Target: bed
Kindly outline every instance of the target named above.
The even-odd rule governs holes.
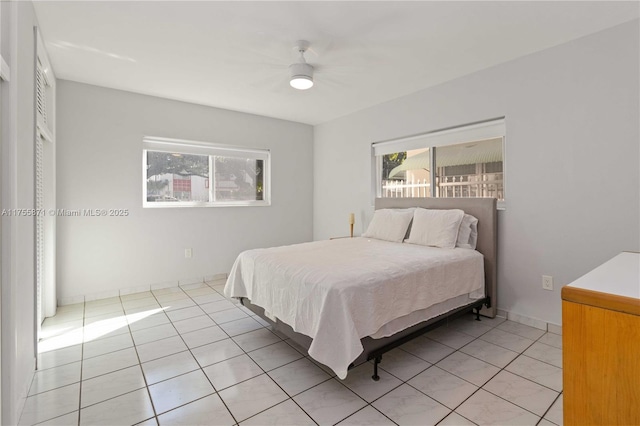
[[[272,324],[274,328],[308,350],[310,356],[334,370],[338,377],[345,378],[349,368],[374,359],[374,380],[378,379],[377,368],[384,353],[460,315],[475,309],[477,315],[495,317],[496,283],[496,200],[487,198],[443,199],[419,198],[380,199],[375,202],[376,210],[418,208],[441,210],[459,209],[478,218],[476,249],[450,248],[446,249],[366,238],[346,238],[247,251],[240,254],[232,269],[225,287],[225,296],[239,298],[243,305]]]

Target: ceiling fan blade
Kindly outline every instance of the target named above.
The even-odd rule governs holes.
[[[278,92],[286,89],[290,89],[289,82],[289,78],[287,74],[279,74],[274,74],[251,81],[249,84],[257,89],[273,91]]]

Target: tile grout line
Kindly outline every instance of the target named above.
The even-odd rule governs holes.
[[[564,390],[559,391],[543,384],[537,382],[521,375],[511,371],[507,370],[506,370],[508,366],[515,362],[516,360],[522,356],[536,361],[540,361],[538,360],[530,357],[522,353],[507,364],[502,370],[504,370],[516,376],[529,381],[533,383],[537,384],[545,388],[553,391],[557,393],[562,393],[563,391]],[[553,367],[558,368],[558,367],[553,366]],[[548,364],[546,365],[550,365],[552,364]],[[562,371],[561,367],[560,370]]]
[[[474,386],[476,386],[476,390],[455,407],[451,412],[456,412],[456,414],[463,416],[455,411],[470,398],[474,395],[481,389],[499,398],[524,410],[538,417],[538,414],[532,412],[524,407],[522,407],[507,400],[498,395],[496,395],[492,392],[484,388],[484,386],[501,372],[506,371],[517,376],[551,390],[557,392],[556,390],[552,389],[511,372],[505,369],[509,365],[521,356],[527,356],[523,353],[538,340],[535,340],[521,352],[519,352],[517,356],[507,364],[503,367],[499,367],[480,359],[473,356],[460,351],[463,348],[475,341],[479,339],[485,341],[480,337],[490,331],[490,330],[478,336],[473,336],[475,339],[469,342],[458,349],[456,349],[442,342],[435,341],[444,345],[454,350],[455,351],[445,356],[422,371],[413,376],[404,383],[426,396],[432,399],[431,397],[418,389],[411,385],[408,381],[411,380],[431,368],[435,366],[442,369],[442,367],[437,366],[437,363],[452,355],[457,352],[470,356],[489,365],[494,367],[499,368],[499,371],[486,381],[480,386],[478,386],[459,376],[447,370],[443,370],[452,375]],[[491,329],[494,329],[506,321],[502,321],[501,323],[491,327]],[[372,402],[374,402],[382,397],[387,394],[391,392],[391,390],[383,395]],[[450,408],[448,407],[438,401],[434,399],[438,403],[444,406],[448,409]],[[499,345],[495,345],[505,349],[510,350],[512,349],[505,348]],[[430,363],[431,362],[423,359],[424,358],[417,357],[423,360]],[[512,334],[514,334],[501,329],[499,330]],[[547,408],[547,412],[553,404],[553,403]],[[408,352],[406,352],[414,356],[418,356],[409,352]],[[516,335],[520,337],[524,338],[524,336]],[[491,342],[486,342],[488,343],[495,344]],[[394,375],[392,374],[385,370],[389,374]],[[538,339],[542,338],[541,335]],[[540,417],[541,420],[544,417]],[[443,418],[441,421],[445,419]],[[384,369],[383,367],[380,368]]]
[[[231,340],[242,350],[244,355],[248,356],[263,372],[264,376],[265,375],[284,392],[284,394],[288,396],[288,399],[286,399],[257,413],[243,420],[243,422],[264,412],[278,405],[290,400],[294,403],[313,421],[317,424],[319,424],[298,404],[275,380],[274,381],[265,369],[261,366],[250,356],[248,352],[243,349],[233,338],[240,335],[249,333],[256,330],[252,330],[248,332],[239,334],[235,336],[230,336],[221,326],[220,328],[223,332],[228,335]],[[228,407],[225,402],[219,394],[220,398],[229,412],[230,412],[237,424],[239,424],[235,416]],[[265,347],[269,346],[274,345],[281,342],[276,342],[269,345],[263,346]],[[245,382],[259,376],[255,376],[242,382]],[[212,288],[209,286],[212,290],[219,294],[220,294],[217,290]],[[221,294],[226,300],[228,300],[224,294]],[[229,388],[238,384],[238,383],[228,387]],[[263,327],[261,323],[262,328],[267,329],[267,327]],[[257,348],[254,350],[263,349],[261,348]],[[289,362],[291,363],[297,361],[297,360]],[[277,334],[276,337],[281,338]],[[206,372],[203,371],[206,377]],[[282,339],[279,341],[284,342]],[[284,365],[288,365],[288,363]],[[216,389],[215,387],[214,385],[214,389]],[[216,321],[212,319],[215,322]],[[294,349],[296,348],[291,348]],[[240,356],[242,355],[237,355]],[[225,361],[220,361],[223,362]],[[281,367],[276,367],[279,368]],[[213,387],[213,382],[212,385]]]
[[[388,374],[403,382],[399,385],[394,387],[377,398],[376,398],[370,402],[365,400],[367,404],[366,406],[356,412],[360,411],[368,406],[370,406],[375,410],[391,421],[393,424],[399,424],[392,419],[372,405],[374,402],[378,400],[402,386],[403,384],[407,384],[406,382],[390,373],[385,370],[384,371]],[[353,413],[341,421],[345,420],[345,419],[350,417],[356,413]],[[347,387],[350,390],[355,394],[359,396],[356,392]],[[370,364],[370,360],[366,362]],[[361,399],[365,399],[362,396]],[[424,371],[427,369],[423,370]]]
[[[246,350],[239,345],[237,343],[233,338],[243,334],[246,334],[257,330],[252,330],[245,333],[241,333],[235,336],[229,335],[225,330],[220,327],[238,347],[243,351],[243,355],[247,355],[252,362],[253,362],[262,370],[264,375],[268,377],[275,385],[279,387],[282,391],[288,398],[272,406],[266,408],[266,409],[259,412],[243,420],[243,422],[264,412],[268,410],[289,400],[290,400],[300,408],[314,423],[319,424],[293,399],[293,397],[286,392],[268,373],[265,369],[256,362]],[[264,346],[259,348],[254,349],[254,351],[273,345],[283,342],[286,343],[286,342],[274,333],[273,334],[281,340],[281,341],[270,344]],[[270,370],[271,371],[297,361],[302,358],[299,358],[283,365]],[[235,384],[224,389],[226,389],[235,386],[240,383],[242,383],[252,379],[259,376],[255,376],[241,382]],[[268,328],[260,324],[262,329],[266,329],[271,332]],[[216,293],[221,294],[217,290],[212,288]],[[227,300],[229,300],[222,293],[221,295]],[[288,345],[294,350],[296,349]],[[235,307],[238,309],[240,308]],[[223,362],[225,361],[220,361]],[[226,407],[226,402],[225,405]],[[234,418],[235,420],[235,415]]]
[[[483,339],[479,336],[476,340],[479,339],[485,342],[516,353],[518,354],[514,359],[509,362],[506,366],[502,368],[505,368],[522,355],[526,357],[543,363],[562,370],[562,368],[550,363],[531,356],[524,353],[526,351],[530,348],[536,343],[545,344],[537,341],[544,336],[544,335],[539,338],[535,340],[524,349],[520,352],[514,350],[506,347]],[[522,336],[503,330],[502,331],[525,339],[531,340],[533,339],[526,338]],[[491,365],[495,365],[476,357],[472,354],[466,354],[480,360]],[[545,345],[557,349],[562,351],[562,349],[549,345]],[[462,346],[465,347],[469,344]],[[495,367],[501,368],[497,366]]]
[[[156,424],[158,424],[157,417],[157,413],[153,399],[151,396],[148,382],[143,370],[142,366],[142,362],[139,355],[136,342],[133,337],[133,332],[130,326],[129,319],[123,304],[120,296],[119,296],[122,307],[129,332],[131,339],[133,343],[133,348],[136,354],[138,361],[138,366],[143,379],[149,400],[151,404],[152,410],[154,414],[151,418],[142,420],[142,421],[146,421],[152,418],[156,418]],[[140,389],[136,389],[131,392],[135,392]],[[125,368],[130,368],[129,366]]]
[[[73,384],[78,383],[79,387],[79,397],[78,420],[78,424],[80,424],[80,414],[82,409],[81,402],[83,375],[84,354],[85,334],[85,324],[88,318],[85,315],[85,309],[86,303],[83,301],[83,313],[81,321],[83,322],[82,331],[82,338],[80,344],[79,342],[81,352],[79,361],[74,361],[49,368],[51,369],[75,363],[76,362],[80,362],[80,378],[78,382],[71,383],[71,384],[54,388],[36,394],[37,396],[46,392],[53,391]],[[135,341],[134,345],[130,347],[118,349],[88,358],[91,359],[128,349],[133,348],[135,349]],[[125,392],[119,395],[100,401],[83,408],[91,407],[98,404],[138,390],[137,388],[136,390]],[[128,368],[133,366],[130,366],[115,370],[96,376],[94,377],[99,377]],[[43,420],[43,422],[60,417],[71,413],[62,413],[64,414]],[[130,336],[131,334],[131,329],[127,323],[127,328],[129,331]],[[146,383],[146,379],[143,374],[145,381],[145,386],[149,387]],[[105,315],[118,312],[116,310]],[[138,358],[138,365],[141,365],[139,357]],[[126,313],[123,312],[123,315],[126,319]],[[127,333],[123,333],[115,336],[123,335]],[[115,337],[114,335],[109,337]],[[101,340],[100,338],[95,340]],[[64,349],[63,347],[58,349]]]
[[[386,414],[379,410],[370,403],[369,402],[368,406],[375,410],[386,418],[393,423],[397,425],[399,425],[399,423],[395,421],[386,415]],[[446,419],[446,416],[445,417]]]
[[[81,407],[81,393],[82,383],[85,379],[82,379],[82,366],[81,368],[81,379],[79,383],[80,385],[80,395],[79,410],[78,409],[79,415],[82,409],[85,409],[99,404],[119,397],[131,393],[135,392],[143,388],[136,389],[119,394],[94,403],[86,406],[87,407]],[[90,380],[95,378],[104,376],[111,373],[124,370],[125,369],[135,367],[135,365],[117,369],[85,380]],[[132,347],[125,348],[110,352],[93,357],[87,359],[92,359],[104,355],[106,355],[124,350],[134,348]],[[80,360],[83,364],[84,359]],[[80,416],[78,421],[80,424]],[[142,421],[149,420],[147,419]],[[83,339],[84,342],[84,336]],[[137,364],[140,365],[140,363]]]
[[[182,337],[180,333],[175,327],[172,320],[171,319],[167,313],[169,311],[165,311],[166,308],[162,306],[161,302],[158,299],[156,294],[155,294],[152,289],[151,292],[153,296],[156,301],[161,307],[161,308],[167,317],[169,321],[169,323],[174,329],[184,344],[187,349],[198,365],[201,370],[202,368],[193,355],[189,347],[186,343]],[[154,361],[156,360],[171,356],[176,354],[171,354],[163,357],[158,358],[151,360],[145,361],[148,362]],[[152,405],[153,403],[153,399],[150,393],[149,385],[147,383],[147,389],[149,393],[149,396],[152,401]],[[141,363],[141,368],[143,371],[143,375],[145,378],[145,383],[146,381],[146,376],[144,373],[144,369],[142,369],[142,361]],[[159,416],[155,409],[155,404],[154,407],[154,412],[156,412],[156,419]],[[214,391],[214,393],[217,393],[215,387],[211,384],[212,387]],[[184,290],[179,286],[177,287],[181,290],[180,291],[184,293]],[[176,377],[179,377],[180,375],[167,379],[168,380],[172,379]],[[173,409],[162,413],[163,414],[172,411]],[[210,395],[206,395],[202,397],[204,398]],[[185,351],[180,351],[182,352],[178,352],[178,353],[187,352]],[[196,371],[198,370],[196,368],[196,370],[192,370],[191,372]],[[167,338],[175,337],[177,336],[171,336]],[[191,373],[190,372],[182,374],[181,375]],[[158,339],[160,340],[156,340],[156,341],[163,340],[165,339]],[[180,308],[185,309],[189,307],[187,307]],[[178,407],[173,408],[175,409],[180,407],[180,406]],[[180,310],[180,309],[176,309],[176,311]],[[149,343],[154,343],[152,342],[146,342]],[[134,340],[134,344],[135,346],[135,342]],[[204,370],[203,373],[204,375]],[[156,382],[159,383],[161,382]],[[156,384],[155,382],[154,385]]]
[[[273,383],[281,389],[288,398],[272,406],[266,408],[266,409],[259,412],[251,416],[246,419],[242,420],[243,422],[264,412],[274,407],[287,401],[287,400],[291,400],[295,404],[313,421],[318,424],[295,400],[270,376],[266,370],[261,366],[251,357],[247,351],[246,351],[239,345],[235,341],[232,336],[230,336],[221,326],[220,328],[223,332],[228,335],[231,340],[242,350],[244,355],[248,356],[263,372],[263,374],[267,376]],[[236,420],[236,418],[226,404],[220,395],[219,396],[220,398],[229,412],[230,412],[237,424],[241,423]],[[297,361],[302,358],[300,358],[278,367],[277,368],[284,366]],[[219,294],[220,294],[217,290],[209,286],[212,290]],[[274,345],[280,342],[276,342],[269,345],[263,346],[265,347],[269,346]],[[242,382],[245,382],[259,376],[255,376]],[[239,335],[246,334],[250,332],[255,330],[251,330],[251,331],[244,333],[239,334]],[[226,300],[228,300],[224,294],[221,294]],[[268,328],[260,324],[263,328],[268,330]],[[204,369],[203,372],[208,379],[209,379],[205,371],[204,373]],[[238,384],[238,383],[228,387],[229,388]],[[276,337],[281,338],[274,333],[273,333]],[[261,348],[257,348],[254,350],[263,349]],[[211,385],[216,389],[212,382]],[[296,349],[288,345],[294,350]],[[281,342],[283,342],[285,341],[281,339]],[[191,297],[188,293],[186,294]],[[219,394],[219,390],[217,393]],[[198,302],[193,301],[196,303]],[[276,368],[272,369],[275,370]],[[220,361],[223,362],[225,361]]]
[[[52,388],[42,392],[36,393],[38,394],[29,395],[31,388],[34,384],[35,380],[35,373],[30,386],[27,398],[38,396],[47,392],[53,391],[69,386],[79,383],[79,400],[81,393],[81,388],[82,364],[82,346],[81,348],[80,368],[81,374],[79,382],[75,382],[65,385]],[[73,411],[64,413],[45,419],[34,424],[39,424],[64,416],[73,413]],[[79,361],[75,361],[58,366],[50,367],[49,369],[41,370],[37,370],[36,373],[39,371],[43,371],[71,364]],[[80,412],[78,408],[78,426],[80,421]],[[81,344],[82,345],[84,340],[84,330],[83,332],[83,338]],[[24,413],[23,411],[20,416],[19,421]],[[83,303],[83,312],[84,310],[84,301]],[[83,317],[83,324],[84,322],[84,315]],[[38,345],[41,344],[39,340]],[[58,349],[64,349],[63,347]],[[36,355],[39,356],[39,353]]]
[[[80,426],[81,422],[82,397],[82,381],[84,362],[84,349],[85,339],[84,333],[86,318],[85,316],[86,312],[86,302],[83,302],[83,316],[82,323],[83,321],[82,332],[81,353],[80,360],[81,364],[80,365],[80,380],[79,384],[78,407],[78,426]]]
[[[203,396],[203,398],[214,394],[218,396],[227,411],[231,416],[235,423],[235,424],[239,424],[239,423],[235,416],[231,411],[224,400],[223,400],[218,391],[209,378],[204,370],[204,367],[198,362],[191,349],[177,329],[175,327],[171,319],[168,315],[170,323],[174,328],[178,334],[183,343],[187,348],[187,350],[196,362],[199,368],[193,371],[200,370],[207,380],[211,386],[214,391],[213,394]],[[178,287],[182,293],[183,292],[188,298],[196,304],[196,306],[206,314],[198,304],[192,299],[190,295],[179,286]],[[191,401],[188,403],[184,404],[162,413],[163,414],[187,405],[195,401]],[[157,301],[156,294],[152,292]],[[226,335],[226,331],[220,328]],[[180,376],[176,376],[169,379],[172,379]],[[204,283],[203,284],[208,286],[208,284]],[[186,308],[180,308],[185,309]],[[176,309],[179,310],[181,309]],[[188,319],[190,318],[185,318]]]
[[[514,405],[538,417],[540,417],[535,413],[534,413],[528,409],[512,402],[507,400],[501,396],[497,395],[489,390],[483,387],[490,381],[503,371],[507,371],[509,373],[513,374],[526,380],[556,392],[556,391],[536,382],[521,376],[517,374],[505,369],[510,365],[516,360],[522,356],[525,356],[524,352],[528,349],[534,344],[535,344],[537,340],[529,339],[523,336],[518,335],[514,333],[509,332],[505,330],[499,329],[502,331],[507,333],[516,335],[516,336],[530,340],[534,341],[521,352],[517,352],[519,354],[509,362],[503,367],[494,366],[501,369],[489,379],[480,386],[467,398],[454,409],[454,411],[458,409],[462,404],[481,389],[497,397],[502,400]],[[486,340],[481,339],[481,336],[489,332],[489,331],[477,337],[474,341],[478,339],[482,340],[488,343],[490,343],[502,348],[516,352],[508,348],[498,345],[494,343],[485,341]],[[496,329],[500,325],[507,321],[504,321],[499,324],[491,328]],[[450,372],[448,372],[463,380],[466,380]],[[479,360],[491,365],[493,365],[483,360]],[[468,355],[474,358],[479,359],[472,355]],[[468,344],[464,346],[463,347],[467,346]],[[463,353],[465,352],[460,352]]]
[[[523,353],[534,344],[538,341],[535,340],[521,352],[518,352],[518,355],[512,360],[503,367],[494,375],[489,379],[468,397],[455,408],[454,411],[456,410],[465,402],[475,394],[481,389],[500,399],[516,406],[536,416],[536,417],[540,417],[539,422],[543,417],[537,415],[539,414],[534,413],[528,409],[512,402],[507,400],[501,396],[497,395],[489,390],[483,387],[490,381],[503,371],[507,371],[507,372],[515,375],[545,388],[557,392],[555,390],[536,382],[521,376],[517,374],[510,371],[506,370],[506,368],[522,356],[527,356]],[[519,337],[526,338],[523,336],[517,335],[508,331],[500,329],[501,331],[513,334]],[[504,347],[491,342],[487,342],[508,350],[512,350]],[[463,380],[466,380],[446,370],[449,373]],[[480,334],[474,341],[478,339],[483,340]],[[491,328],[494,329],[500,325],[499,323],[498,325]],[[547,410],[553,405],[553,401]],[[538,339],[542,337],[541,335]],[[479,360],[485,362],[487,361]],[[488,363],[486,364],[493,365]],[[458,412],[457,414],[461,415]],[[503,321],[501,324],[505,322]],[[485,334],[487,333],[483,333],[483,335]],[[468,355],[473,356],[474,355]],[[528,339],[531,340],[533,339]],[[463,346],[464,347],[467,345]],[[463,353],[465,352],[460,352]],[[554,401],[555,403],[555,398]]]
[[[367,405],[366,405],[350,415],[344,419],[336,423],[336,425],[348,418],[353,416],[362,411],[368,407],[370,407],[390,421],[395,425],[399,425],[399,424],[374,407],[371,403],[367,403]]]
[[[559,399],[561,396],[562,398],[562,391],[561,394],[560,392],[549,406],[541,417],[541,422],[543,418],[544,420],[545,418],[545,417],[549,412],[553,406]],[[555,422],[551,422],[550,420],[546,419],[548,421],[554,424],[555,424]]]
[[[403,382],[402,384],[405,384],[418,392],[423,395],[432,400],[436,403],[446,408],[449,412],[435,424],[439,424],[465,402],[481,389],[484,384],[482,386],[478,386],[461,377],[458,376],[436,365],[439,362],[459,351],[459,350],[451,347],[443,343],[435,341],[438,343],[447,346],[455,351],[444,356],[434,363],[423,359],[416,355],[406,351],[404,351],[430,364],[430,366],[418,373],[412,376],[408,380],[404,381],[386,370],[385,371],[383,367],[379,367],[389,374],[397,378]],[[452,409],[439,401],[423,392],[412,385],[408,382],[433,367],[436,367],[476,387],[476,388],[472,393],[453,409]],[[399,385],[391,390],[372,401],[372,403],[379,400],[396,389],[403,385]],[[470,343],[478,339],[480,336],[474,338]],[[466,419],[467,418],[456,412],[459,415]],[[433,341],[433,339],[428,339]],[[486,363],[490,365],[492,364]]]

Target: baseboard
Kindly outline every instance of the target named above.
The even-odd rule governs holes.
[[[205,282],[205,277],[201,276],[199,277],[182,279],[178,281],[178,286],[183,286],[193,284],[201,283]]]
[[[562,326],[551,323],[548,323],[548,329],[547,331],[555,334],[562,335]]]
[[[84,300],[85,303],[91,301],[99,300],[104,299],[110,298],[117,297],[120,295],[119,290],[115,289],[116,290],[112,290],[95,293],[85,295]]]
[[[559,325],[541,320],[536,318],[529,317],[516,313],[498,309],[498,316],[505,317],[507,320],[520,323],[521,324],[529,326],[555,334],[562,335],[562,327]]]
[[[57,305],[60,306],[70,305],[74,304],[83,303],[85,302],[85,297],[83,294],[82,296],[78,296],[64,297],[58,298]]]
[[[164,281],[166,282],[161,282],[150,284],[150,289],[151,291],[155,290],[159,290],[167,288],[175,287],[179,286],[179,281]]]
[[[220,274],[208,275],[204,277],[204,281],[207,282],[223,280],[224,279],[225,281],[228,277],[228,273],[222,273]]]
[[[149,292],[151,289],[150,285],[144,285],[140,286],[136,286],[125,288],[119,290],[119,295],[122,296],[138,293]]]
[[[58,298],[58,306],[62,306],[80,303],[107,298],[127,295],[131,294],[151,291],[180,286],[186,286],[194,284],[222,280],[228,278],[228,273],[219,273],[196,277],[186,278],[178,280],[161,282],[144,285],[132,286],[119,289],[88,294],[79,296],[64,297]]]

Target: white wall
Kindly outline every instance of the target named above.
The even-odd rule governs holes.
[[[34,286],[34,217],[4,217],[2,222],[2,424],[15,424],[24,404],[35,368]],[[2,162],[2,207],[6,209],[34,207],[34,55],[34,27],[37,23],[31,2],[13,2],[2,11],[10,14],[9,44],[11,49],[8,61],[11,71],[8,103],[3,104],[3,114],[7,112],[10,126],[3,126]],[[7,93],[3,90],[3,102]]]
[[[57,206],[64,209],[101,208],[130,209],[129,217],[59,217],[57,224],[57,276],[59,301],[78,296],[114,292],[120,289],[181,280],[228,272],[235,258],[243,250],[312,240],[313,138],[312,126],[242,113],[190,104],[66,81],[58,79],[57,128]],[[231,144],[272,149],[272,205],[268,207],[162,208],[142,209],[142,136],[154,136]],[[184,257],[184,248],[193,248],[193,258]]]
[[[356,234],[361,233],[372,213],[370,143],[503,116],[507,129],[506,154],[506,210],[499,214],[498,307],[507,311],[557,324],[561,323],[560,288],[623,250],[640,250],[639,95],[639,26],[636,20],[611,29],[540,52],[316,126],[314,130],[314,239],[322,239],[335,235],[346,235],[348,212],[356,212]],[[542,274],[553,275],[555,282],[553,293],[541,289]]]

